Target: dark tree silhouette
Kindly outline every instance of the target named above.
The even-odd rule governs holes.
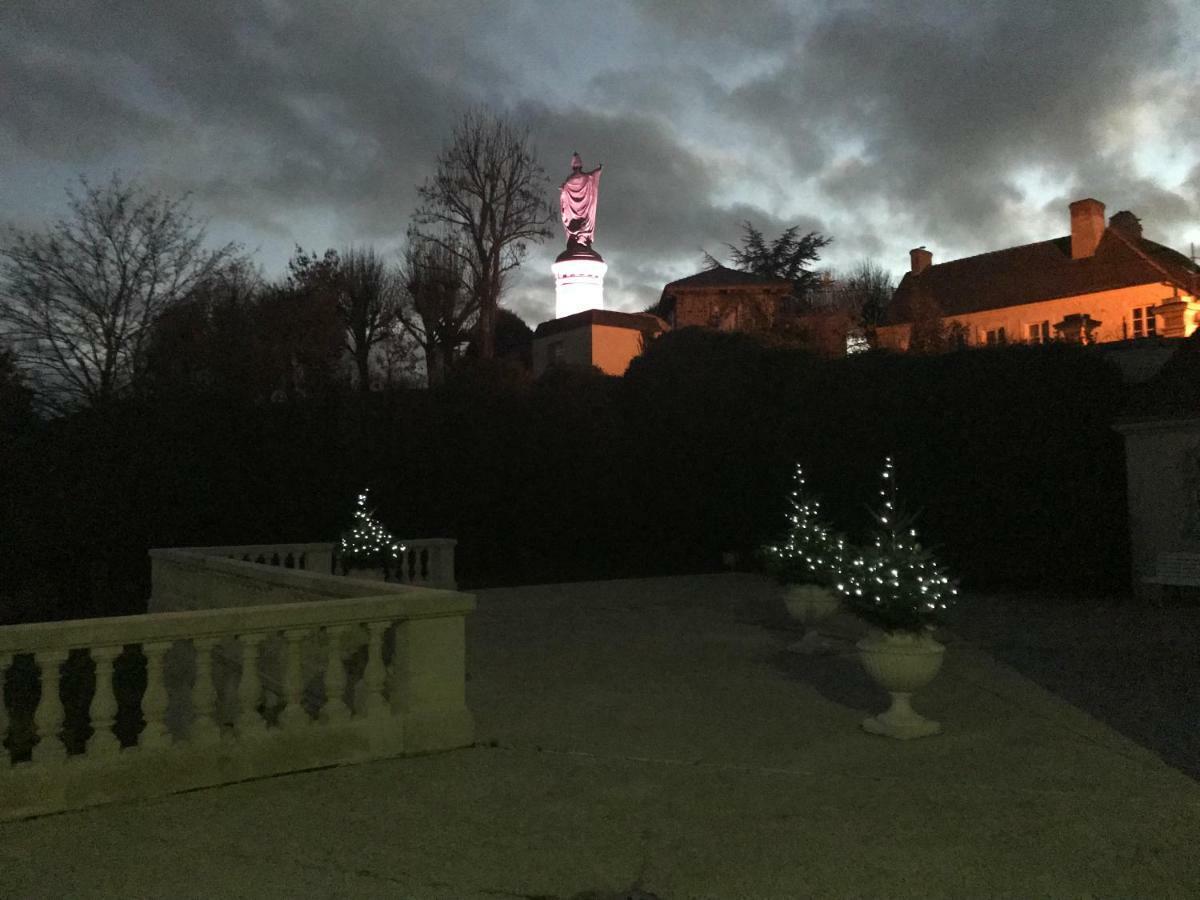
[[[402,290],[398,316],[402,327],[422,349],[425,359],[428,385],[432,386],[442,383],[453,364],[458,348],[467,342],[479,308],[477,294],[468,287],[462,252],[449,249],[457,238],[454,233],[443,234],[437,241],[410,228],[400,279]]]
[[[236,265],[223,266],[195,286],[185,299],[164,312],[155,323],[146,349],[143,385],[147,392],[159,396],[199,390],[249,398],[264,398],[269,395],[274,380],[266,370],[255,323],[256,310],[266,287],[257,268],[244,261]]]
[[[238,253],[233,243],[214,250],[204,249],[204,226],[192,216],[186,199],[151,193],[114,175],[106,186],[94,187],[81,177],[79,194],[68,190],[71,214],[40,234],[12,230],[0,255],[0,326],[15,344],[18,361],[44,387],[39,396],[56,408],[104,403],[135,381],[152,326],[158,317]]]
[[[506,273],[518,266],[526,253],[528,242],[539,242],[551,236],[548,226],[555,214],[547,199],[549,181],[535,157],[527,130],[520,130],[504,119],[481,108],[466,113],[437,159],[437,172],[418,189],[421,200],[415,219],[423,237],[459,260],[478,306],[480,354],[485,358],[493,358],[496,312]]]
[[[947,328],[940,305],[923,290],[918,289],[913,296],[910,309],[911,321],[908,348],[909,352],[921,354],[935,354],[945,352],[949,347]]]
[[[0,346],[0,434],[14,435],[33,420],[33,391],[26,385],[16,362],[16,356],[10,348]]]
[[[850,309],[856,314],[859,324],[870,343],[874,347],[876,330],[883,320],[883,316],[895,290],[895,286],[890,273],[874,260],[865,259],[855,265],[844,280],[844,289]]]
[[[796,295],[800,296],[816,283],[817,276],[810,265],[820,259],[819,250],[830,243],[832,239],[813,231],[799,237],[799,225],[787,229],[775,240],[768,242],[760,231],[747,220],[743,225],[743,235],[740,246],[727,243],[733,268],[750,273],[787,279],[795,284]],[[705,251],[703,264],[708,268],[715,268],[722,264]]]
[[[360,393],[369,393],[371,385],[370,369],[372,351],[393,337],[398,321],[399,280],[373,248],[349,248],[339,252],[329,249],[321,259],[298,248],[289,264],[290,280],[295,285],[315,292],[327,292],[335,298],[336,312],[345,330],[345,348],[354,363],[356,384]]]

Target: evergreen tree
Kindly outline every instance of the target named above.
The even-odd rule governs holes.
[[[769,571],[784,584],[813,584],[828,586],[835,584],[840,578],[845,543],[820,516],[819,501],[808,493],[801,465],[797,462],[790,499],[791,510],[788,515],[789,527],[783,543],[764,547],[763,551]]]
[[[743,235],[740,247],[727,243],[734,269],[757,275],[784,278],[794,283],[796,297],[802,297],[807,289],[815,285],[818,277],[811,266],[820,259],[819,251],[833,240],[815,231],[800,234],[800,225],[787,228],[776,240],[768,241],[761,231],[747,221],[743,224]],[[712,256],[704,252],[704,268],[716,268],[722,265]]]
[[[368,488],[358,495],[351,527],[342,533],[338,545],[338,555],[344,570],[351,566],[380,567],[389,572],[406,549],[374,516],[368,505]]]
[[[893,459],[889,456],[885,460],[879,492],[881,507],[872,514],[877,524],[872,546],[860,549],[850,557],[844,577],[836,587],[863,619],[887,631],[918,631],[932,626],[954,601],[957,594],[956,585],[930,551],[917,542],[917,531],[912,526],[915,517],[902,515],[898,507]]]

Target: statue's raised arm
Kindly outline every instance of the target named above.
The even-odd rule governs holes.
[[[568,244],[575,243],[585,246],[591,246],[594,238],[598,192],[598,186],[602,165],[598,166],[590,172],[584,172],[580,156],[576,152],[572,157],[572,173],[562,185],[560,196],[561,215]]]

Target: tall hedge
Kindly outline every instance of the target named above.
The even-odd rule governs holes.
[[[353,395],[267,404],[196,389],[144,397],[22,431],[6,447],[8,493],[2,523],[6,579],[0,597],[27,617],[125,612],[139,608],[149,590],[146,551],[151,546],[333,539],[350,514],[357,491],[371,485],[381,520],[397,535],[458,537],[460,581],[467,587],[715,569],[724,551],[748,554],[781,529],[792,464],[801,460],[828,513],[852,533],[862,530],[883,456],[895,456],[902,498],[921,512],[919,528],[970,588],[1009,585],[1088,590],[1125,586],[1128,572],[1125,480],[1120,437],[1109,427],[1125,393],[1116,370],[1086,350],[1060,345],[973,350],[930,357],[866,354],[831,363],[740,335],[688,329],[655,340],[621,380],[590,372],[555,371],[536,382],[511,364],[471,362],[437,391],[401,390],[372,395],[365,406]]]

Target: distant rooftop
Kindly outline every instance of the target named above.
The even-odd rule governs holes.
[[[664,293],[681,288],[697,288],[758,285],[765,286],[792,286],[793,282],[787,279],[774,276],[750,273],[722,266],[718,266],[669,283],[664,289]]]
[[[1151,283],[1164,283],[1178,288],[1181,293],[1195,293],[1200,287],[1200,270],[1185,255],[1111,224],[1105,231],[1093,255],[1080,259],[1072,259],[1070,235],[929,266],[918,274],[906,273],[898,286],[888,310],[889,323],[910,322],[912,302],[919,293],[935,301],[946,317]]]
[[[634,313],[611,310],[592,309],[560,318],[540,323],[534,333],[535,338],[597,325],[630,329],[650,333],[658,333],[668,330],[668,324],[657,316],[646,312]]]

